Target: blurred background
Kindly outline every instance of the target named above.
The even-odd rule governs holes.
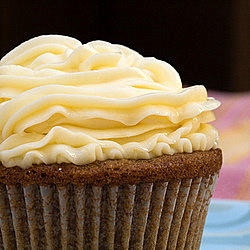
[[[98,39],[125,45],[137,51],[145,56],[152,56],[166,61],[176,68],[185,84],[189,85],[202,84],[211,89],[225,91],[249,91],[248,75],[250,71],[249,52],[249,39],[250,31],[249,26],[250,0],[231,0],[225,1],[221,0],[201,1],[188,0],[170,1],[155,1],[151,0],[143,1],[76,1],[68,2],[55,0],[51,1],[26,1],[0,0],[0,58],[23,41],[42,34],[61,34],[75,37],[83,43]]]

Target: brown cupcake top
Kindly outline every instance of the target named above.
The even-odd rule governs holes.
[[[207,151],[199,151],[191,153],[179,153],[172,155],[165,155],[147,160],[132,160],[128,159],[114,160],[96,161],[92,163],[80,166],[72,164],[58,164],[44,165],[46,164],[35,165],[31,168],[25,169],[18,167],[7,168],[0,164],[0,182],[7,184],[15,184],[20,183],[24,185],[38,184],[45,185],[52,183],[63,186],[69,183],[77,185],[88,184],[100,185],[109,184],[117,185],[118,184],[135,184],[143,182],[168,181],[172,179],[176,179],[200,177],[207,176],[220,170],[222,163],[222,153],[220,149],[214,149]]]

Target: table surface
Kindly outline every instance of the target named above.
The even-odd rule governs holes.
[[[250,249],[250,201],[223,200],[213,199],[210,205],[207,217],[202,240],[201,246],[200,250],[210,250],[214,249],[225,250],[239,250]]]

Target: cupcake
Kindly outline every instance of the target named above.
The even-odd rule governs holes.
[[[208,123],[214,120],[213,112],[221,103],[207,95],[206,89],[202,86],[182,87],[180,77],[174,68],[167,63],[150,57],[144,57],[127,47],[102,41],[94,41],[83,45],[78,40],[65,36],[50,35],[36,37],[18,46],[0,60],[0,228],[0,247],[6,249],[181,249],[198,249],[209,204],[222,165],[222,154],[218,146],[218,131]]]

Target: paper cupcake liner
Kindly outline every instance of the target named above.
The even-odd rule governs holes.
[[[135,185],[125,185],[113,186],[105,185],[101,187],[90,185],[77,186],[70,184],[64,187],[58,187],[53,184],[46,186],[40,186],[36,184],[28,186],[0,184],[0,249],[11,249],[151,249],[199,249],[202,233],[211,196],[218,178],[218,173],[208,177],[189,179],[176,180],[168,182],[142,183]]]

